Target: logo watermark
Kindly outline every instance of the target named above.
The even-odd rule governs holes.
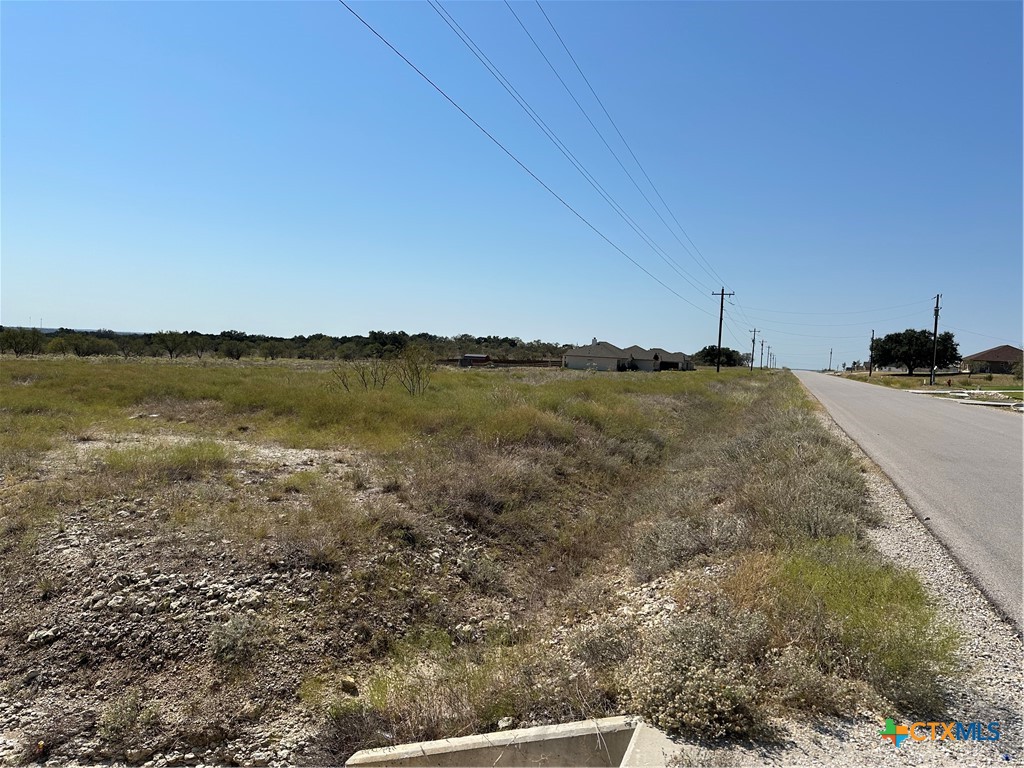
[[[885,728],[878,733],[880,737],[891,742],[896,748],[909,739],[916,742],[931,741],[998,741],[1001,735],[999,721],[985,723],[979,722],[915,722],[910,725],[897,725],[894,719],[888,717],[885,722]]]

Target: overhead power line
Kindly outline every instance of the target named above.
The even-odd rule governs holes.
[[[919,313],[911,313],[891,318],[878,320],[872,318],[868,318],[858,322],[852,323],[826,324],[810,321],[799,322],[770,319],[767,321],[776,324],[798,326],[812,326],[817,328],[840,327],[856,327],[871,323],[878,324],[919,316]]]
[[[822,316],[868,314],[888,311],[913,306],[918,306],[922,304],[931,304],[933,297],[905,304],[879,308],[863,310],[855,310],[839,312],[813,312],[781,310],[753,307],[746,307],[746,309],[755,312],[765,312],[777,314],[809,315]]]
[[[980,333],[961,328],[957,328],[947,325],[946,328],[961,333],[965,333],[986,338],[1008,342],[1012,344],[1017,344],[1021,343],[1020,340],[1014,340],[1002,337],[997,337],[987,334]]]
[[[455,108],[491,141],[497,146],[525,172],[604,241],[649,277],[678,298],[703,313],[713,317],[712,313],[688,300],[648,270],[608,237],[541,179],[512,152],[476,120],[472,116],[359,14],[344,0],[337,0],[351,14]]]
[[[708,274],[719,282],[725,282],[707,259],[703,255],[681,224],[650,177],[620,130],[600,97],[592,85],[544,9],[539,0],[535,0],[536,4],[578,72],[599,105],[621,141],[666,210],[670,215],[678,228],[683,234],[703,261],[704,265],[697,262]],[[662,218],[662,221],[687,253],[691,252]],[[631,175],[626,171],[627,175],[640,192],[639,187]],[[618,157],[613,151],[613,155],[618,161]]]
[[[678,237],[661,214],[649,199],[605,137],[556,68],[508,0],[505,0],[505,4],[536,49],[564,89],[586,120],[597,134],[601,141],[640,194],[669,231],[698,266],[711,276],[711,272],[696,259],[686,246]],[[549,24],[564,47],[564,43],[548,18]],[[708,286],[703,286],[705,290],[709,290]]]
[[[707,291],[706,286],[695,284],[695,278],[680,267],[626,211],[610,194],[565,144],[536,111],[451,14],[438,0],[427,0],[433,9],[531,119],[560,152],[636,234],[674,271],[693,288],[699,292]]]

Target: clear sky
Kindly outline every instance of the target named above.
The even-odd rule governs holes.
[[[371,329],[507,335],[572,343],[601,339],[691,352],[716,340],[720,286],[729,291],[723,344],[746,351],[755,325],[784,366],[819,367],[866,358],[869,333],[931,327],[933,296],[943,294],[940,330],[955,330],[963,355],[1022,338],[1022,6],[1020,2],[577,2],[447,2],[442,6],[638,228],[640,237],[530,119],[428,2],[352,2],[352,7],[595,229],[569,211],[338,2],[5,2],[0,3],[2,118],[0,320],[5,324],[136,330],[239,330],[277,335],[364,333]],[[596,133],[525,32],[524,25],[600,131]],[[614,128],[552,30],[556,30],[616,124]]]

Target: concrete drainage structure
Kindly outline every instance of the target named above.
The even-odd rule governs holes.
[[[447,766],[458,767],[481,766],[637,766],[665,765],[669,757],[680,749],[664,733],[632,717],[611,717],[601,719],[488,733],[477,735],[358,751],[346,762],[346,766]]]

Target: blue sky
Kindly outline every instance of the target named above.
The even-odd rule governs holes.
[[[932,296],[943,293],[940,328],[955,330],[963,354],[1022,339],[1021,2],[520,2],[445,3],[444,7],[654,245],[639,237],[552,144],[427,3],[352,3],[353,8],[583,217],[665,285],[648,276],[563,206],[336,1],[315,2],[1,3],[0,321],[5,324],[217,332],[230,328],[277,335],[364,333],[371,329],[507,335],[573,343],[601,339],[693,351],[716,340],[719,287],[736,293],[728,302],[723,344],[748,351],[755,325],[784,366],[817,367],[865,358],[869,334],[932,326]],[[661,216],[646,202],[527,37],[517,14]],[[629,144],[623,145],[542,14],[543,8]]]

